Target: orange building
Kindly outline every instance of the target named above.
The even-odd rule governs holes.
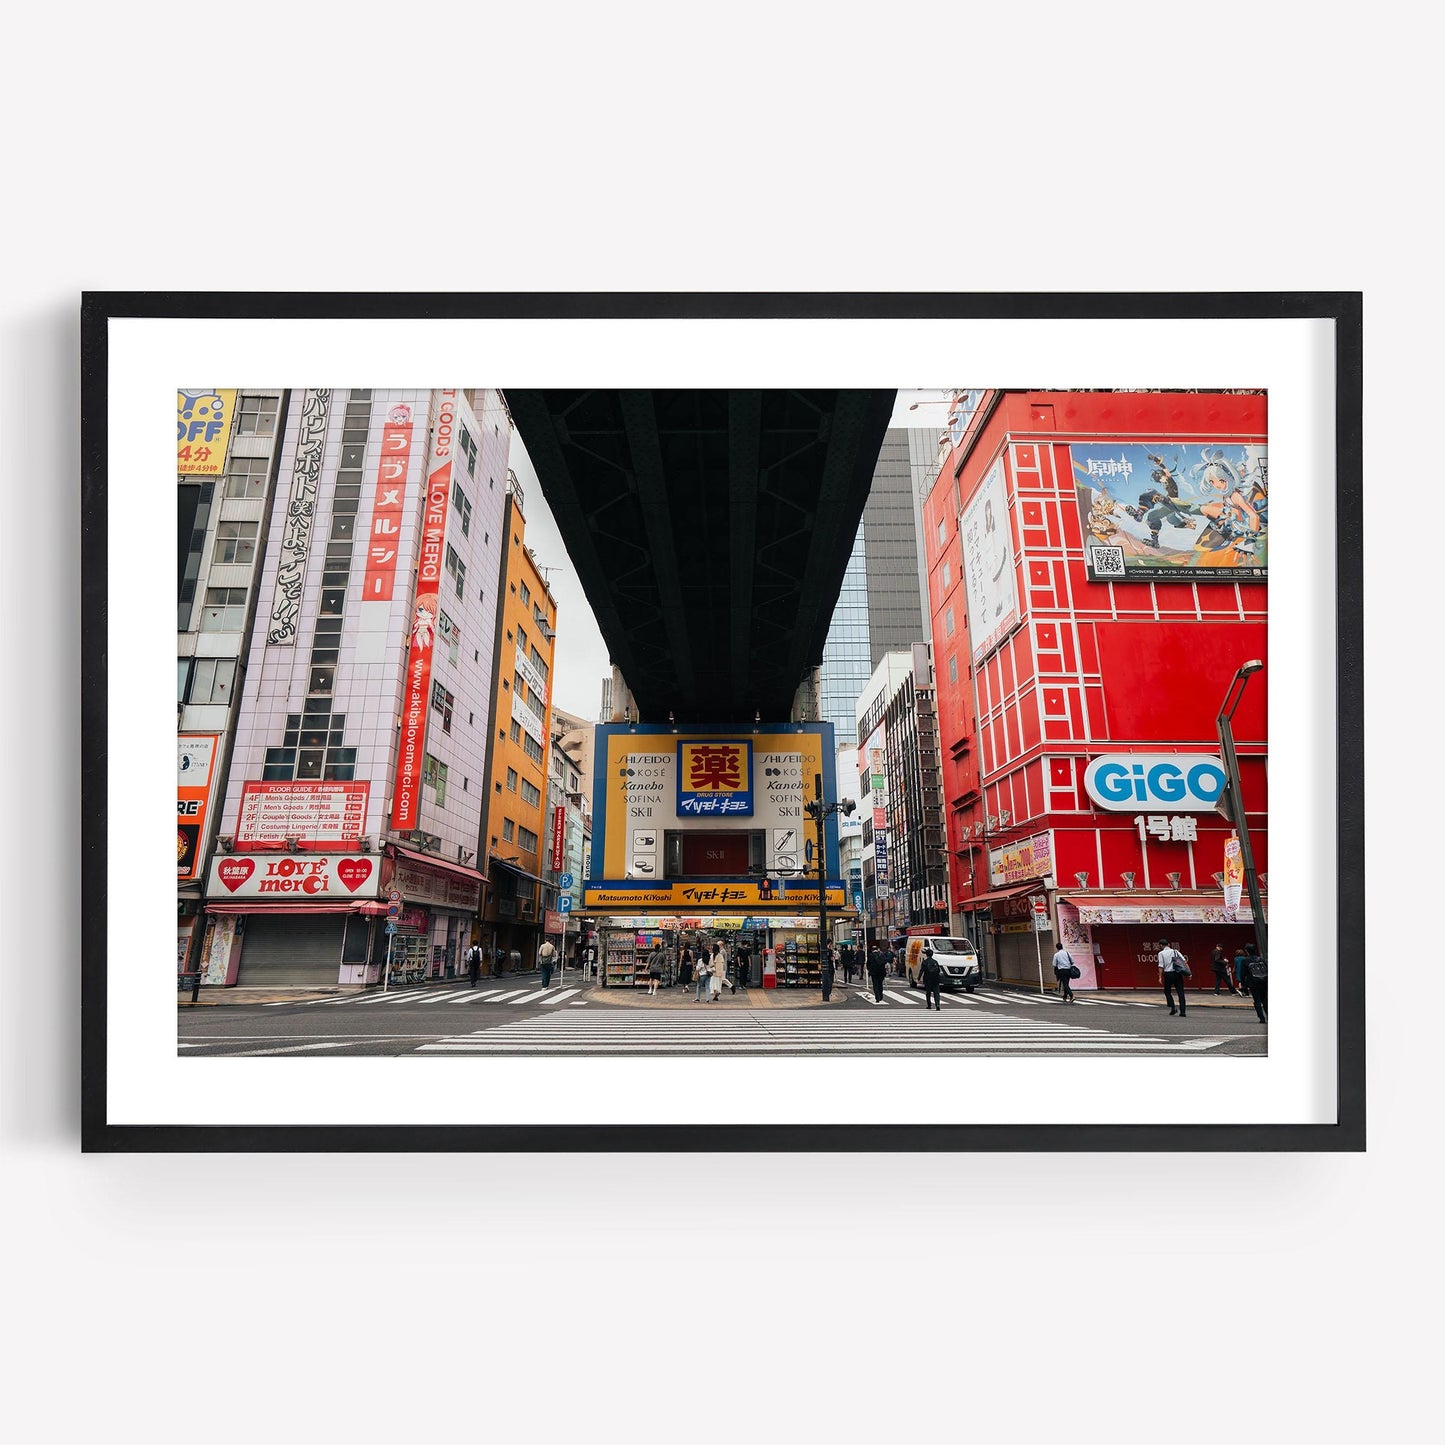
[[[526,545],[522,490],[510,473],[502,523],[505,551],[502,560],[496,643],[497,674],[492,686],[490,769],[487,779],[488,806],[483,838],[488,882],[483,900],[481,942],[493,960],[493,972],[534,965],[543,929],[545,867],[551,837],[546,818],[547,776],[556,604],[532,551]]]

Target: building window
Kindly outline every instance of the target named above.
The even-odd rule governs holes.
[[[516,633],[516,644],[519,650],[525,653],[529,645],[528,635],[523,628],[519,626]]]
[[[237,659],[217,658],[196,658],[180,662],[179,702],[195,705],[214,704],[229,704],[233,697]]]
[[[516,770],[509,767],[507,771],[506,785],[509,790],[514,792],[518,791],[519,775]]]
[[[244,628],[247,596],[247,588],[207,588],[201,622],[201,631],[239,631]]]
[[[472,507],[462,490],[459,482],[454,481],[452,500],[461,517],[462,530],[463,536],[468,536],[472,512]]]
[[[950,655],[948,667],[949,677],[951,683],[957,683],[958,679],[957,660],[956,655]]]
[[[515,825],[513,820],[509,818],[504,820],[502,837],[505,842],[514,842]]]
[[[218,524],[217,536],[213,557],[213,564],[240,564],[249,565],[254,562],[258,523],[250,522],[223,521]]]
[[[539,673],[545,683],[549,673],[548,665],[534,645],[530,651],[530,660]]]
[[[266,491],[270,461],[263,457],[232,457],[227,467],[223,494],[228,498],[257,499],[263,498]]]
[[[954,633],[955,629],[955,618],[954,609],[951,607],[947,609],[945,616],[945,629],[946,635],[951,637]]]
[[[520,597],[521,603],[525,606],[529,605],[531,596],[528,586],[525,582],[520,582]]]
[[[539,764],[543,762],[543,750],[541,744],[532,738],[530,734],[524,733],[522,741],[525,753]]]
[[[443,731],[449,733],[451,729],[454,701],[453,695],[434,679],[432,691],[432,707],[442,714]]]
[[[444,806],[448,766],[428,753],[424,757],[422,776],[423,786],[432,788],[435,792],[437,806]]]
[[[237,404],[235,429],[238,435],[270,435],[274,432],[277,408],[277,397],[240,397]]]
[[[938,531],[938,542],[941,547],[946,544],[947,530],[946,519],[941,518],[939,522]]]
[[[536,807],[540,802],[541,798],[540,789],[528,780],[521,780],[521,795],[524,802],[530,806]]]
[[[459,448],[466,458],[468,474],[474,477],[478,453],[477,445],[464,425],[459,430]]]
[[[466,573],[466,567],[454,549],[448,544],[446,554],[446,570],[454,578],[456,595],[462,598]]]
[[[538,839],[536,834],[525,828],[519,827],[517,831],[517,844],[524,852],[536,854]]]
[[[521,730],[520,725],[515,719],[510,724],[509,735],[510,741],[514,743],[519,743],[521,738]]]
[[[942,566],[941,579],[941,587],[943,592],[947,591],[951,585],[951,571],[949,562],[945,561]]]
[[[448,649],[450,660],[454,666],[458,663],[460,632],[456,624],[444,611],[440,611],[438,621],[438,632]]]

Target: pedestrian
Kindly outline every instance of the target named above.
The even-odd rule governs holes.
[[[702,1001],[704,993],[708,987],[710,978],[709,951],[705,940],[699,941],[695,973],[695,1001]]]
[[[710,978],[709,983],[710,995],[709,1002],[715,1002],[720,1000],[727,967],[726,955],[720,943],[715,941],[710,962]]]
[[[683,945],[679,965],[678,983],[685,985],[692,980],[693,960],[691,945]]]
[[[736,949],[733,963],[734,993],[739,985],[746,991],[750,985],[750,957],[747,947],[740,944]]]
[[[822,997],[824,1001],[830,1001],[835,975],[833,948],[830,943],[824,946],[824,952],[821,967],[821,975]]]
[[[1215,981],[1214,993],[1218,995],[1222,985],[1229,993],[1234,993],[1235,989],[1229,978],[1229,961],[1225,949],[1217,943],[1212,950],[1211,959],[1211,969],[1214,975]]]
[[[652,949],[647,959],[648,997],[657,995],[664,968],[664,953],[662,945],[658,943]]]
[[[1247,945],[1243,960],[1244,977],[1246,981],[1248,992],[1254,1004],[1259,1022],[1263,1024],[1267,1022],[1267,962],[1259,955],[1256,945],[1252,943]]]
[[[538,952],[538,960],[541,973],[541,986],[544,990],[549,987],[556,956],[556,949],[549,938],[544,940]]]
[[[1159,975],[1171,1016],[1177,1013],[1182,1017],[1187,1017],[1185,998],[1185,980],[1190,974],[1187,959],[1180,951],[1177,941],[1170,943],[1161,940],[1158,956]],[[1177,988],[1178,1008],[1175,1007],[1174,992]]]
[[[850,943],[845,943],[841,949],[841,959],[843,966],[845,984],[851,984],[854,961],[853,950]]]
[[[925,994],[925,1007],[941,1011],[941,985],[942,969],[930,945],[925,944],[920,972]]]
[[[1249,990],[1247,980],[1247,963],[1248,955],[1245,945],[1241,944],[1236,950],[1233,961],[1235,987],[1241,996],[1249,996]]]
[[[1062,1003],[1075,1003],[1071,982],[1073,976],[1074,964],[1068,951],[1061,943],[1052,960],[1053,969],[1056,977],[1056,984]]]
[[[475,988],[479,978],[482,962],[482,950],[477,943],[473,942],[467,953],[467,959],[470,987]]]
[[[887,968],[887,959],[881,946],[876,942],[868,956],[867,967],[873,989],[875,1004],[881,1004],[883,1000],[883,986]]]

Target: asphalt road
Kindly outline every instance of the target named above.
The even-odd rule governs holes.
[[[664,989],[655,998],[569,983],[542,990],[537,979],[483,980],[475,990],[461,982],[382,993],[304,995],[282,1001],[179,1008],[179,1051],[189,1057],[310,1057],[583,1053],[1086,1055],[1265,1055],[1268,1033],[1248,1007],[1195,1007],[1186,1018],[1171,1017],[1162,1002],[1089,999],[1068,1006],[1055,998],[986,987],[971,995],[945,993],[941,1012],[924,1009],[921,992],[889,979],[883,1005],[875,1004],[867,986],[839,984],[829,1006],[759,990],[725,996],[719,1005],[696,1003],[691,988]]]

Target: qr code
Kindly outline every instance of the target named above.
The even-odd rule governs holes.
[[[1111,546],[1093,546],[1091,550],[1093,569],[1096,575],[1105,576],[1123,577],[1125,573],[1124,553],[1122,548]]]

